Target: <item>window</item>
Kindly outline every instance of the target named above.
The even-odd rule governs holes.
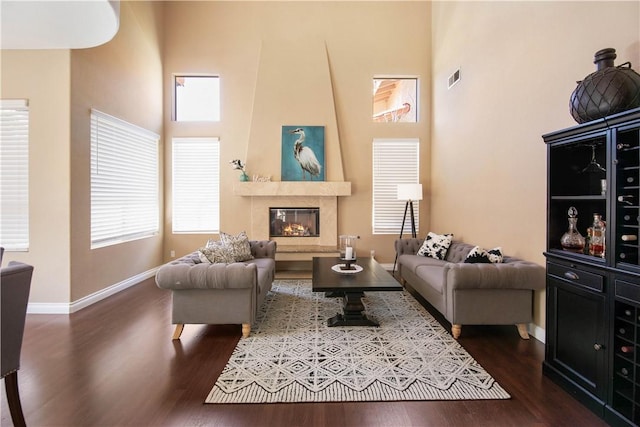
[[[220,213],[220,206],[219,181],[220,169],[219,161],[220,149],[219,138],[173,138],[172,145],[172,222],[173,233],[219,233]]]
[[[220,79],[216,76],[195,76],[177,75],[174,79],[175,98],[174,115],[176,121],[220,121]]]
[[[390,77],[382,78],[378,77],[373,79],[373,122],[417,122],[418,78],[397,78]]]
[[[419,183],[419,139],[374,139],[373,144],[373,210],[372,214],[373,234],[400,234],[406,201],[397,199],[397,184],[412,184]],[[416,224],[417,229],[419,222],[419,202],[413,201]]]
[[[8,251],[27,251],[29,247],[29,113],[27,100],[0,100],[0,240],[0,244]]]
[[[92,109],[91,116],[91,248],[97,248],[154,235],[159,232],[158,144],[159,136],[147,130]]]

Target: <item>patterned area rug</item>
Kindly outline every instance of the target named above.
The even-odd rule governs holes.
[[[206,403],[326,402],[335,401],[460,400],[487,399],[509,399],[509,395],[408,292],[366,292],[364,302],[368,316],[379,322],[381,327],[326,327],[326,320],[342,310],[340,298],[325,298],[323,293],[312,293],[310,281],[281,280],[275,282],[266,299],[250,337],[240,340],[230,359],[207,398]]]

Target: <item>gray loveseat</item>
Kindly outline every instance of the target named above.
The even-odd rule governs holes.
[[[545,288],[545,269],[536,263],[505,256],[502,263],[464,263],[465,259],[474,246],[458,241],[453,241],[447,252],[444,260],[416,255],[424,240],[413,238],[395,240],[395,245],[399,275],[403,284],[407,283],[424,298],[452,324],[452,336],[457,339],[460,335],[463,324],[473,324],[496,325],[515,324],[521,337],[525,340],[529,338],[527,326],[533,319],[533,291]]]
[[[202,263],[197,251],[161,266],[156,275],[156,282],[159,288],[172,290],[172,323],[177,325],[172,339],[179,339],[185,324],[242,324],[242,336],[248,337],[258,309],[272,285],[275,275],[276,241],[249,241],[253,260],[228,264],[220,263]]]

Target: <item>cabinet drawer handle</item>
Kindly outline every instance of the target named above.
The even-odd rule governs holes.
[[[564,277],[571,280],[578,280],[579,278],[578,274],[575,274],[577,273],[570,271],[568,271],[564,273]]]
[[[602,349],[603,347],[603,346],[597,343],[595,343],[594,346],[593,346],[596,351],[598,351]]]

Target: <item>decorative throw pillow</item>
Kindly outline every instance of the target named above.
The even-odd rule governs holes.
[[[207,258],[207,257],[203,251],[203,250],[208,248],[204,247],[197,250],[198,254],[200,263],[203,263],[208,264],[212,262]]]
[[[421,256],[431,257],[440,260],[444,260],[453,238],[453,234],[447,234],[439,235],[432,232],[429,232],[417,254]]]
[[[198,251],[201,262],[216,263],[231,263],[235,261],[233,256],[231,252],[228,247],[220,243],[216,243],[209,246],[202,247]]]
[[[248,237],[244,231],[235,236],[222,232],[220,234],[220,240],[222,244],[228,248],[236,262],[240,262],[250,260],[254,258],[251,252],[251,250]]]
[[[501,247],[497,247],[490,250],[486,250],[476,245],[469,253],[465,259],[465,263],[499,263],[503,262],[503,256]]]

